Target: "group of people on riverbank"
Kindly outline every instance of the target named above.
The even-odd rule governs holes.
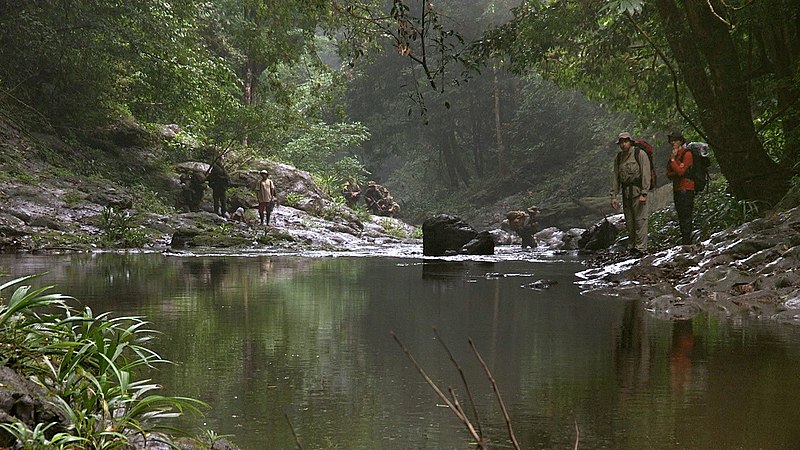
[[[648,222],[650,210],[648,200],[648,194],[655,186],[656,173],[652,159],[652,150],[646,142],[636,139],[628,132],[620,132],[615,143],[621,148],[614,160],[610,197],[611,207],[616,210],[622,207],[628,234],[628,249],[632,256],[641,256],[646,254],[648,245]],[[666,136],[671,148],[670,157],[666,165],[665,175],[672,181],[674,205],[677,213],[682,245],[691,245],[695,237],[693,222],[695,191],[701,189],[705,181],[705,176],[700,169],[707,154],[707,144],[693,142],[688,145],[681,132],[673,131]],[[622,204],[618,199],[619,194],[622,198]]]
[[[181,203],[184,210],[193,211],[200,211],[203,197],[205,193],[206,184],[211,188],[212,194],[214,213],[231,220],[245,223],[249,223],[244,206],[239,206],[232,213],[228,212],[226,192],[231,184],[231,178],[223,166],[221,157],[216,157],[205,173],[198,170],[190,170],[180,175],[181,193]],[[376,215],[393,217],[400,211],[400,207],[387,188],[373,181],[369,181],[366,189],[362,192],[356,180],[351,180],[342,186],[341,193],[350,207],[355,208],[362,198],[368,211]],[[253,188],[258,204],[257,208],[260,225],[269,225],[272,212],[277,204],[277,195],[275,185],[267,170],[259,171],[260,179]]]
[[[615,142],[620,148],[614,160],[610,197],[611,207],[615,210],[622,209],[628,234],[628,252],[635,257],[640,257],[646,254],[648,245],[648,222],[650,210],[648,195],[656,186],[657,170],[653,163],[653,148],[645,140],[635,139],[630,132],[620,132]],[[688,143],[680,132],[674,131],[668,134],[666,139],[671,149],[664,173],[672,182],[674,206],[677,214],[681,244],[688,245],[693,243],[697,235],[693,222],[695,193],[704,188],[707,181],[708,147],[705,143],[694,142]],[[506,218],[501,224],[501,228],[507,231],[516,233],[522,240],[522,248],[537,246],[532,236],[537,232],[538,225],[536,217],[540,211],[535,206],[522,210],[514,210],[507,213]]]
[[[245,223],[249,222],[245,215],[245,208],[241,206],[231,213],[227,210],[227,190],[231,183],[230,177],[222,163],[221,158],[216,158],[205,175],[201,171],[194,170],[189,173],[185,173],[180,176],[181,190],[181,199],[184,209],[191,211],[199,211],[206,184],[211,187],[214,213],[231,220]],[[274,183],[266,169],[259,172],[260,179],[253,188],[258,202],[257,208],[260,225],[269,225],[272,212],[277,204],[277,194]]]
[[[399,213],[400,207],[386,187],[376,183],[375,181],[369,181],[366,189],[362,192],[357,182],[351,179],[349,182],[342,186],[341,193],[350,207],[355,208],[363,196],[365,205],[368,211],[375,215],[393,217]]]

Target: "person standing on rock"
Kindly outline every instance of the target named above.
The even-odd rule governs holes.
[[[270,217],[271,213],[277,202],[277,198],[275,188],[273,181],[269,178],[269,174],[267,170],[261,170],[260,173],[261,179],[257,185],[256,194],[258,202],[258,208],[260,223],[262,225],[269,225]]]
[[[618,135],[617,143],[621,149],[614,160],[610,206],[616,210],[620,205],[617,199],[617,194],[622,193],[622,206],[629,238],[629,250],[632,256],[639,257],[646,253],[648,241],[648,211],[647,196],[650,185],[650,159],[639,148],[634,146],[634,140],[630,132],[623,132]]]
[[[207,179],[208,184],[212,191],[213,203],[215,215],[216,213],[224,218],[227,212],[226,203],[226,191],[230,183],[230,178],[227,172],[222,165],[220,158],[217,161],[213,163]]]
[[[671,132],[668,136],[668,140],[672,148],[671,156],[666,169],[666,175],[673,181],[673,195],[674,205],[677,213],[682,245],[688,245],[692,244],[693,220],[693,209],[695,193],[695,182],[687,176],[694,163],[692,152],[685,148],[686,141],[680,132]]]

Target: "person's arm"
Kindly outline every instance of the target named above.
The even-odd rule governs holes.
[[[646,155],[644,150],[639,150],[640,154],[640,159],[639,163],[641,167],[641,181],[639,201],[640,203],[644,203],[646,200],[648,192],[650,188],[651,180],[651,169],[650,158]]]
[[[691,152],[685,150],[681,156],[674,155],[670,160],[668,168],[668,171],[671,171],[675,177],[684,177],[686,173],[693,164],[693,156]]]
[[[611,207],[615,210],[619,208],[619,204],[617,200],[617,195],[619,191],[618,166],[619,155],[618,153],[614,160],[612,175],[610,197],[610,201]]]

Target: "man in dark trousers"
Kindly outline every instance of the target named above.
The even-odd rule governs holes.
[[[221,158],[220,158],[212,164],[211,170],[208,176],[207,181],[212,191],[213,202],[214,208],[214,212],[219,215],[225,217],[227,212],[226,203],[226,191],[230,183],[230,178],[222,164]]]

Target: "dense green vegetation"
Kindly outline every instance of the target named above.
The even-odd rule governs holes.
[[[187,410],[197,411],[204,403],[190,398],[162,396],[156,393],[160,386],[145,379],[137,379],[143,370],[167,362],[147,346],[155,333],[147,328],[147,323],[136,317],[112,317],[108,314],[95,315],[89,307],[79,310],[68,304],[71,299],[63,295],[48,293],[49,287],[35,289],[24,284],[30,277],[9,281],[0,286],[0,345],[3,349],[0,365],[35,380],[44,388],[57,413],[52,421],[40,422],[33,427],[20,421],[0,424],[3,431],[15,437],[24,449],[111,449],[126,448],[130,439],[158,430],[166,430],[163,420],[180,414]],[[6,298],[6,291],[16,285],[20,285]],[[59,423],[58,417],[68,420],[67,424]]]
[[[757,2],[699,2],[684,6],[673,0],[600,2],[475,0],[430,2],[397,0],[245,2],[182,0],[164,2],[100,0],[76,4],[4,3],[0,7],[0,115],[5,123],[30,134],[57,134],[70,148],[55,148],[40,140],[41,148],[28,150],[64,166],[69,171],[115,177],[129,185],[142,184],[156,192],[164,188],[146,175],[186,159],[209,160],[224,152],[230,165],[243,166],[254,158],[270,158],[313,172],[331,188],[347,178],[375,179],[391,189],[407,221],[419,222],[433,212],[448,211],[479,219],[478,211],[525,207],[530,203],[553,204],[605,193],[615,133],[625,128],[652,140],[665,152],[664,132],[681,128],[690,139],[709,141],[734,201],[753,201],[759,208],[774,205],[787,190],[798,166],[797,18],[800,6],[788,0]],[[177,138],[166,143],[151,137],[166,123],[180,126]],[[133,161],[127,173],[117,173],[113,164],[96,164],[128,157]],[[151,157],[144,162],[129,154],[145,149]],[[145,134],[131,136],[131,126]]]

